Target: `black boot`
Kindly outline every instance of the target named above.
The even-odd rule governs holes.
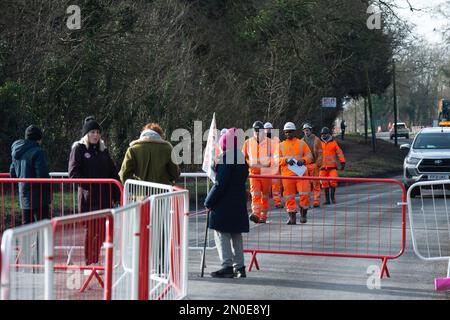
[[[302,208],[301,209],[300,223],[304,224],[305,223],[307,222],[307,211],[309,210]]]
[[[234,277],[239,278],[246,278],[246,273],[245,266],[242,267],[237,269],[235,267],[234,272]]]
[[[225,267],[217,271],[211,273],[211,276],[215,278],[233,278],[234,276],[234,272],[233,267]]]
[[[336,188],[332,187],[330,187],[330,191],[331,201],[334,203],[332,204],[336,204],[335,194]]]
[[[330,197],[329,188],[326,188],[324,189],[325,193],[325,200],[324,204],[327,205],[331,204],[330,199]]]
[[[259,217],[257,215],[253,214],[252,213],[249,219],[249,220],[254,222],[255,223],[259,223],[260,221]]]
[[[289,220],[287,221],[287,225],[295,225],[296,223],[296,212],[288,212],[289,216]]]

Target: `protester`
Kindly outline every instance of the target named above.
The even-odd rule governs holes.
[[[239,277],[246,277],[244,261],[242,233],[249,232],[249,226],[247,206],[247,196],[245,183],[248,177],[248,166],[245,161],[244,155],[238,148],[237,141],[236,128],[231,128],[225,135],[220,138],[220,144],[223,151],[221,158],[215,169],[217,173],[216,180],[205,201],[205,207],[210,209],[209,228],[215,230],[215,240],[222,267],[220,270],[211,273],[212,277],[228,278]],[[229,161],[231,157],[234,161]]]
[[[70,178],[107,178],[119,180],[116,167],[101,137],[101,128],[98,122],[92,117],[87,117],[82,128],[82,137],[79,141],[74,143],[71,150],[68,169]],[[88,212],[103,209],[111,208],[114,202],[120,201],[120,193],[117,187],[106,184],[80,184],[78,190],[78,206],[79,212]],[[88,223],[85,241],[85,255],[86,265],[98,264],[101,246],[104,240],[105,225],[103,221],[94,221]]]
[[[13,143],[11,149],[12,162],[10,168],[10,174],[12,178],[49,178],[48,162],[45,153],[41,147],[43,136],[41,129],[31,124],[25,131],[25,139],[18,140]],[[41,220],[50,218],[50,213],[49,206],[51,202],[50,189],[50,184],[32,183],[19,183],[19,192],[21,196],[19,199],[20,207],[23,211],[23,215],[24,223],[27,224]]]
[[[119,175],[123,185],[127,179],[133,179],[159,183],[169,185],[173,185],[180,175],[180,168],[172,161],[172,145],[167,141],[163,140],[164,131],[157,123],[149,123],[143,128],[139,139],[131,142],[123,161]]]

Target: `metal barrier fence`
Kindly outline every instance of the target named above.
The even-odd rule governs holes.
[[[183,190],[170,193],[150,196],[149,202],[150,206],[149,215],[144,215],[141,221],[142,228],[141,233],[146,245],[141,247],[142,252],[141,257],[145,257],[145,252],[148,252],[148,260],[142,260],[141,267],[141,271],[148,270],[148,279],[142,281],[141,286],[142,299],[159,300],[178,300],[183,298],[187,295],[188,259],[187,250],[188,252],[188,236],[189,194],[187,190]]]
[[[115,202],[121,203],[123,191],[122,185],[117,181],[113,179],[70,179],[66,178],[32,179],[2,178],[0,181],[0,235],[7,229],[45,219],[70,215],[82,212],[87,212],[102,209],[107,209],[113,207]]]
[[[41,222],[8,230],[3,234],[1,246],[1,300],[48,300],[53,299],[53,243],[52,239],[53,235],[50,220],[42,221]]]
[[[189,200],[191,211],[190,210],[189,220],[191,233],[189,235],[189,250],[198,250],[201,256],[204,248],[205,228],[205,219],[207,211],[204,206],[204,201],[208,192],[209,192],[211,185],[211,181],[205,173],[201,172],[195,173],[182,173],[178,183],[189,191]],[[215,250],[216,248],[213,231],[214,230],[208,229],[207,234],[206,250]]]
[[[286,208],[270,210],[266,223],[252,224],[250,232],[244,236],[244,251],[252,254],[249,270],[255,265],[258,270],[257,253],[321,256],[376,259],[382,260],[380,279],[385,275],[390,276],[387,266],[388,260],[395,259],[404,253],[406,238],[406,189],[400,181],[387,179],[335,178],[301,177],[269,176],[250,176],[250,178],[256,178],[268,181],[273,178],[281,179],[284,186],[284,198],[292,196],[286,193],[285,184],[290,182],[294,184],[310,183],[314,181],[329,182],[335,181],[339,184],[336,193],[336,202],[329,205],[324,205],[323,194],[320,208],[308,209],[307,224],[286,225],[287,215]],[[300,201],[295,200],[297,208]],[[306,194],[309,190],[303,189]]]
[[[95,212],[74,215],[52,219],[54,238],[54,292],[56,300],[110,300],[112,283],[113,241],[114,223],[111,210],[104,210]]]
[[[116,244],[114,248],[114,258],[112,296],[113,300],[139,300],[139,280],[140,274],[139,269],[141,238],[141,217],[144,212],[149,210],[149,199],[140,202],[130,203],[123,207],[112,210],[114,218],[114,243]]]
[[[440,181],[433,181],[419,182],[414,184],[408,189],[407,196],[408,210],[412,241],[415,254],[422,260],[431,262],[440,261],[448,261],[447,274],[447,278],[435,278],[435,290],[450,290],[450,220],[449,216],[450,208],[450,180],[442,180]]]

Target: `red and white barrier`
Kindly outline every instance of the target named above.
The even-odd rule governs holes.
[[[1,300],[50,300],[54,298],[53,293],[53,238],[52,226],[49,220],[44,221],[8,230],[3,234],[1,246]]]
[[[78,187],[81,183],[91,194],[96,190],[102,189],[107,190],[107,199],[102,199],[102,192],[97,192],[98,198],[94,199],[90,198],[90,202],[86,204],[86,208],[80,208],[83,212],[112,208],[114,206],[113,197],[113,187],[120,193],[120,200],[122,199],[123,189],[121,183],[113,179],[72,179],[64,178],[34,179],[2,178],[0,181],[0,236],[4,230],[39,220],[52,218],[76,214],[80,213],[80,209],[78,198],[80,197]],[[29,197],[30,205],[30,209],[26,210],[22,209],[20,203],[25,200],[23,196],[19,191],[19,183],[29,189],[33,196]],[[45,195],[48,192],[51,201],[49,205],[45,200]],[[95,201],[99,204],[97,207]]]
[[[297,181],[337,181],[339,185],[336,192],[337,204],[324,205],[323,193],[320,208],[308,209],[307,223],[301,225],[298,218],[296,225],[286,225],[287,215],[286,208],[271,210],[266,224],[251,224],[251,231],[244,238],[244,244],[245,252],[251,253],[252,257],[249,267],[250,272],[254,265],[259,269],[257,254],[282,254],[357,258],[380,259],[382,263],[380,277],[389,276],[387,265],[388,260],[396,259],[404,253],[406,238],[406,191],[401,181],[386,179],[335,178],[301,177],[269,176],[258,176],[259,179],[277,179]],[[297,208],[297,217],[301,211]],[[299,202],[297,198],[296,203],[298,208]]]
[[[444,261],[448,262],[447,275],[445,278],[439,278],[435,279],[435,290],[442,291],[450,290],[450,185],[450,180],[442,180],[440,181],[426,181],[413,184],[408,190],[407,196],[408,210],[412,241],[415,254],[423,261],[432,262]]]

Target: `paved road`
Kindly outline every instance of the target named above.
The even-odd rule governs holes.
[[[377,133],[376,136],[379,140],[380,139],[391,142],[391,143],[395,143],[395,141],[393,138],[391,141],[389,132],[379,132],[381,133]],[[399,146],[402,144],[411,144],[413,140],[414,137],[412,133],[410,136],[410,139],[407,139],[403,137],[398,137],[397,141]]]
[[[446,276],[447,262],[423,262],[413,253],[409,224],[407,224],[406,236],[406,250],[399,258],[388,262],[391,278],[384,278],[378,283],[371,274],[372,270],[380,271],[381,259],[362,259],[274,254],[258,254],[257,259],[261,270],[252,269],[247,278],[235,279],[213,279],[208,274],[221,267],[216,250],[207,250],[205,277],[200,279],[200,251],[190,250],[189,265],[189,282],[188,299],[221,299],[228,300],[251,299],[397,299],[448,299],[448,294],[434,291],[434,278]],[[377,254],[395,255],[401,247],[401,225],[402,217],[401,208],[396,203],[401,201],[401,190],[394,185],[370,184],[357,184],[341,187],[338,191],[339,204],[309,211],[309,222],[305,225],[285,226],[286,213],[279,211],[271,211],[268,225],[259,225],[251,224],[251,232],[245,238],[245,247],[252,248],[297,251],[313,251],[342,253]],[[415,211],[415,219],[421,232],[425,227],[432,230],[433,226],[431,222],[437,221],[446,230],[448,225],[441,213],[445,211],[442,205],[437,220],[432,216],[425,219],[423,224],[418,222],[422,217],[420,209]],[[441,253],[450,250],[443,243],[445,238],[450,244],[448,231],[441,231],[444,235],[441,239]],[[429,238],[428,248],[432,247],[432,253],[439,249],[434,238]],[[196,245],[193,234],[196,230],[195,224],[191,224],[191,245]],[[252,255],[247,252],[245,258],[248,267]],[[427,253],[426,247],[422,242],[421,250]],[[203,236],[203,228],[199,227],[197,231]],[[420,208],[419,203],[417,198],[415,208]],[[204,221],[199,220],[199,225],[204,226]],[[418,238],[423,239],[424,232]]]

